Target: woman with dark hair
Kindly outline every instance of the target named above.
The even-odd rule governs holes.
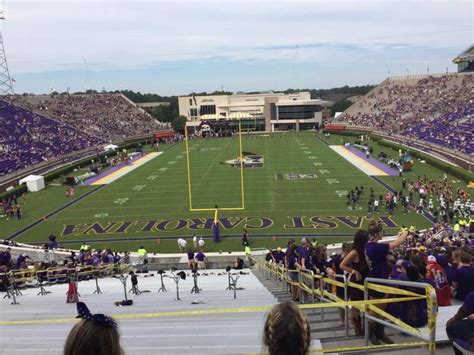
[[[299,287],[297,283],[299,282],[298,273],[298,269],[302,266],[298,263],[298,259],[297,246],[295,242],[288,247],[286,257],[286,263],[288,270],[288,277],[290,281],[290,287],[294,302],[299,302]]]
[[[365,254],[369,268],[368,277],[384,279],[388,279],[389,273],[389,268],[387,262],[387,258],[389,251],[399,247],[406,239],[408,235],[408,231],[404,230],[400,232],[395,240],[389,243],[382,243],[380,242],[384,234],[383,226],[381,222],[376,220],[370,220],[368,224],[369,241],[365,245]],[[385,335],[383,325],[376,322],[369,322],[369,338],[373,345],[381,345],[380,340],[388,344],[393,344],[393,341]],[[386,298],[386,294],[370,290],[369,293],[372,299]],[[377,307],[384,309],[385,305],[382,304]]]
[[[118,331],[116,322],[112,319],[102,314],[92,314],[84,303],[80,302],[77,305],[78,314],[77,318],[82,318],[71,330],[66,341],[64,349],[64,355],[81,355],[85,354],[92,355],[123,355],[124,353],[120,344],[120,336]]]
[[[302,312],[294,303],[288,301],[275,305],[267,316],[264,328],[263,341],[270,355],[304,355],[309,353],[309,349],[311,345],[311,329],[308,321]]]
[[[355,235],[351,249],[347,255],[342,261],[340,265],[340,268],[349,274],[349,281],[355,283],[362,285],[369,272],[369,268],[366,260],[364,247],[368,240],[369,235],[367,231],[363,230],[358,230]],[[360,311],[356,308],[352,306],[351,311],[351,318],[354,325],[355,335],[361,337],[364,333],[360,315]],[[351,301],[358,301],[364,299],[364,292],[358,289],[353,287],[349,289],[349,297]]]

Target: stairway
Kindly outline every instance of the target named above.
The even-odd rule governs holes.
[[[344,327],[339,325],[339,313],[337,309],[305,309],[303,311],[306,315],[311,326],[311,331],[313,339],[319,339],[323,348],[335,348],[361,346],[365,345],[364,337],[355,337],[353,328],[349,328],[349,336],[345,337],[345,331]],[[280,302],[291,300],[292,296],[288,291],[285,283],[266,273],[254,268],[253,273],[257,278],[275,297]],[[404,355],[408,355],[429,354],[428,348],[412,347],[406,348],[390,348],[382,350],[360,351],[355,351],[350,353],[356,353],[365,354],[369,353],[374,354],[379,354],[403,350]],[[391,339],[397,343],[415,342],[420,340],[413,337],[402,334],[394,330],[386,328],[386,333]],[[449,345],[444,344],[436,346],[436,354],[452,354],[452,350]]]

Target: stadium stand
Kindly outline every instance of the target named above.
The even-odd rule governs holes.
[[[392,134],[400,134],[414,139],[418,139],[454,149],[460,152],[470,154],[474,153],[474,144],[472,138],[472,134],[474,127],[474,76],[471,72],[462,74],[432,75],[421,77],[408,77],[388,78],[366,95],[361,98],[338,117],[338,121],[347,122],[350,126],[365,127]]]
[[[53,95],[31,96],[9,96],[8,99],[12,102],[35,112],[47,115],[92,135],[99,136],[110,142],[119,143],[132,136],[147,135],[151,134],[161,128],[165,128],[164,124],[157,123],[151,116],[133,105],[123,96],[119,94],[93,94],[81,95]]]
[[[105,143],[102,139],[88,134],[66,124],[39,114],[11,104],[4,100],[0,100],[0,145],[2,148],[0,152],[0,176],[49,160],[58,156],[67,154],[74,151],[79,151]]]

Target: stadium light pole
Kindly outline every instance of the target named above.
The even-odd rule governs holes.
[[[0,31],[0,94],[14,94],[12,80],[9,71],[5,50],[4,48],[3,35],[2,31]],[[3,0],[1,0],[0,9],[0,20],[3,21],[6,19],[6,7],[4,4]]]

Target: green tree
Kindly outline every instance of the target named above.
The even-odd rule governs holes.
[[[349,100],[343,99],[345,100],[342,100],[335,102],[331,109],[331,113],[333,117],[336,112],[342,112],[344,111],[354,103]]]
[[[172,120],[171,125],[174,130],[174,131],[185,134],[184,133],[184,132],[186,121],[186,117],[182,116],[178,116]]]

